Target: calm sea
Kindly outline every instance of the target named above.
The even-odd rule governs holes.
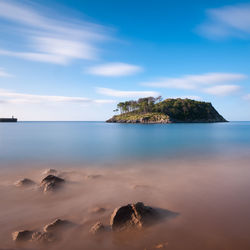
[[[0,167],[22,164],[110,164],[134,161],[143,161],[160,159],[165,160],[187,156],[206,156],[210,157],[219,156],[223,156],[250,152],[250,122],[236,122],[222,123],[200,124],[173,124],[161,125],[157,124],[153,125],[133,124],[111,124],[103,122],[20,122],[16,123],[0,123]]]

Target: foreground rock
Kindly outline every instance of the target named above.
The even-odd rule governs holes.
[[[90,234],[91,233],[94,235],[98,234],[105,231],[105,226],[100,222],[98,222],[92,226],[90,230]]]
[[[29,242],[46,243],[50,243],[55,242],[58,238],[63,233],[68,229],[74,226],[75,226],[75,224],[69,221],[65,220],[57,219],[43,228],[44,232],[25,230],[17,231],[12,233],[12,237],[13,241],[18,242],[26,242],[31,241]]]
[[[62,185],[65,181],[65,180],[59,177],[53,175],[49,175],[43,179],[40,185],[44,192],[54,191],[61,187]]]
[[[56,219],[56,220],[49,224],[44,227],[44,230],[45,232],[58,233],[70,228],[71,228],[76,225],[75,224],[67,220]]]
[[[135,204],[130,204],[126,205],[114,210],[113,214],[111,216],[110,225],[111,223],[112,230],[116,231],[125,230],[130,228],[134,228],[139,229],[143,227],[145,225],[152,222],[159,217],[159,215],[157,211],[152,208],[148,206],[146,206],[141,202],[139,202]]]
[[[29,187],[35,185],[35,182],[30,179],[26,178],[22,179],[16,182],[15,185],[18,187]]]
[[[12,237],[13,241],[18,242],[23,242],[31,240],[33,232],[34,231],[24,230],[20,230],[22,231],[17,231],[12,233]]]

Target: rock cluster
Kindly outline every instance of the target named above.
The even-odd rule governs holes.
[[[44,243],[48,243],[55,242],[60,234],[66,232],[64,231],[76,225],[70,221],[58,219],[50,223],[45,226],[44,227],[42,232],[38,231],[25,230],[17,231],[12,233],[12,237],[13,241],[18,242],[31,242]]]
[[[149,225],[153,222],[160,218],[159,211],[151,207],[145,205],[141,202],[137,202],[137,203],[125,205],[115,209],[112,214],[110,220],[110,225],[105,225],[99,221],[94,224],[88,231],[93,235],[102,235],[103,232],[119,232],[125,230],[129,230],[133,229],[137,230]],[[49,243],[53,242],[58,241],[65,232],[76,225],[68,220],[57,219],[52,222],[44,226],[41,231],[33,230],[24,230],[16,231],[12,233],[12,237],[13,241],[18,242]],[[52,174],[58,172],[54,169],[50,169],[45,172],[50,174],[43,178],[40,184],[40,188],[44,193],[54,191],[60,188],[65,182],[65,180],[59,177]],[[26,177],[16,183],[17,186],[22,187],[34,185],[36,183]],[[91,213],[94,213],[98,214],[103,213],[107,210],[102,207],[96,207],[91,210]],[[102,175],[91,175],[87,177],[95,179]],[[76,228],[80,230],[81,226]]]
[[[57,170],[53,169],[48,169],[43,172],[43,175],[46,174],[46,177],[42,179],[42,180],[40,184],[40,189],[45,193],[52,191],[55,191],[59,189],[65,181],[64,179],[57,176],[54,174],[57,174]],[[18,187],[28,187],[36,185],[36,184],[33,180],[26,178],[25,178],[15,182],[15,185]]]
[[[106,231],[106,232],[111,231],[118,232],[123,230],[136,229],[140,229],[144,226],[149,225],[149,223],[159,218],[158,212],[154,209],[148,206],[146,206],[141,202],[133,204],[129,204],[125,206],[115,209],[111,216],[110,223],[110,227],[106,226],[99,221],[92,226],[89,231],[91,234],[96,235]],[[38,231],[24,230],[14,232],[12,235],[13,240],[17,242],[21,241],[26,242],[50,243],[55,241],[59,238],[58,236],[63,233],[68,229],[77,225],[67,220],[57,219],[43,227],[43,232]]]

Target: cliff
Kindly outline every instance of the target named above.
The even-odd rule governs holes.
[[[216,110],[211,103],[179,98],[175,99],[166,99],[166,100],[157,102],[157,99],[151,98],[143,98],[136,101],[131,101],[117,104],[122,113],[114,116],[105,122],[130,123],[200,123],[223,122],[227,122]]]

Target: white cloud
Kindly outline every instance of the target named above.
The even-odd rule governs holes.
[[[67,64],[69,60],[69,58],[63,56],[52,54],[39,53],[21,52],[16,52],[5,50],[0,50],[0,55],[5,55],[14,57],[19,58],[30,60],[32,61],[45,62],[59,64]]]
[[[210,38],[222,38],[231,36],[238,37],[249,37],[250,33],[250,4],[239,4],[231,6],[225,6],[220,8],[207,10],[208,20],[204,23],[198,27],[198,30],[201,34]]]
[[[146,86],[157,87],[165,88],[184,89],[189,90],[193,89],[197,89],[202,86],[213,84],[217,84],[232,81],[242,80],[247,78],[247,76],[242,74],[220,73],[206,73],[208,74],[194,75],[188,75],[178,78],[164,78],[158,81],[142,83],[142,84]]]
[[[108,103],[112,103],[115,101],[113,100],[102,100],[97,99],[97,100],[81,97],[56,96],[44,95],[30,94],[20,93],[2,89],[0,89],[0,95],[1,101],[9,103],[45,103],[49,102],[56,103],[84,103],[82,104],[89,103],[103,103],[101,104]]]
[[[12,75],[6,72],[4,68],[0,68],[0,77],[12,77]]]
[[[130,64],[118,62],[114,63],[110,63],[94,66],[87,69],[87,72],[90,74],[104,76],[110,76],[115,77],[128,75],[132,75],[142,71],[142,68],[138,66]]]
[[[101,94],[114,97],[131,98],[137,98],[144,97],[153,96],[155,97],[161,95],[157,92],[153,91],[125,91],[117,90],[106,88],[96,88],[97,92],[100,94]]]
[[[98,55],[97,43],[107,39],[107,28],[93,23],[78,21],[70,19],[67,20],[64,16],[56,15],[59,13],[50,13],[50,17],[47,12],[38,11],[38,9],[30,8],[29,6],[16,1],[11,0],[9,1],[0,1],[0,18],[9,21],[8,28],[11,31],[17,31],[19,41],[23,41],[20,37],[24,36],[24,42],[18,45],[28,49],[22,51],[18,50],[1,49],[0,54],[17,57],[29,60],[54,63],[59,64],[67,64],[76,59],[85,59],[90,60],[95,59]]]
[[[210,94],[223,96],[232,94],[236,92],[240,89],[240,86],[236,85],[218,85],[216,86],[215,86],[203,89],[204,92]]]
[[[242,99],[250,101],[250,94],[248,94],[242,97],[244,98]]]

